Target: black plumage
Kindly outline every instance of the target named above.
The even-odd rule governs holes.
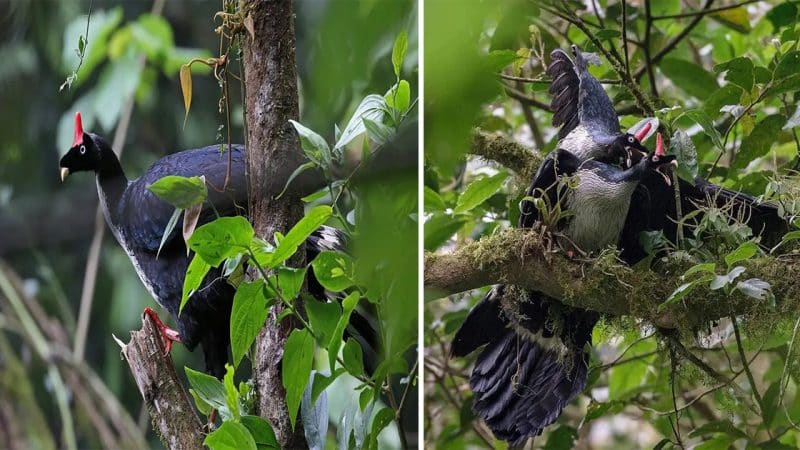
[[[238,144],[222,151],[219,145],[188,150],[168,155],[157,161],[138,179],[128,181],[115,153],[104,139],[96,134],[83,133],[79,113],[76,117],[75,143],[60,161],[63,180],[69,173],[94,170],[102,209],[108,225],[118,242],[128,255],[145,287],[155,300],[175,318],[180,341],[191,351],[199,344],[203,349],[207,371],[218,377],[224,376],[230,338],[229,322],[235,289],[222,277],[221,268],[212,268],[179,315],[179,308],[185,275],[190,259],[180,231],[182,219],[167,238],[159,253],[159,245],[174,208],[151,192],[147,187],[167,175],[203,176],[210,187],[198,221],[198,227],[220,216],[247,215],[247,189],[245,173],[245,148]],[[332,227],[322,227],[311,235],[306,244],[307,260],[312,260],[321,250],[342,250],[346,244],[344,234]],[[315,297],[324,298],[324,289],[310,276],[309,290]],[[229,157],[232,164],[230,183],[224,192],[217,191],[224,186]],[[369,323],[364,321],[361,334],[375,337]]]
[[[463,356],[483,346],[469,380],[474,394],[473,412],[484,420],[497,437],[516,445],[528,438],[538,435],[559,416],[564,407],[585,388],[592,329],[600,317],[596,312],[570,307],[535,291],[526,291],[498,284],[474,307],[456,334],[451,349],[453,356]],[[550,206],[559,202],[574,214],[555,225],[569,240],[568,244],[577,243],[586,251],[591,252],[616,243],[622,230],[626,209],[637,184],[660,168],[672,163],[675,157],[663,155],[663,148],[658,148],[656,152],[627,170],[595,160],[582,161],[569,151],[560,149],[544,161],[527,192],[527,197],[537,198],[548,197]],[[524,229],[534,226],[541,216],[533,201],[524,200],[519,225]],[[580,180],[574,190],[567,190],[559,181],[562,177],[574,175]],[[513,306],[503,300],[514,289]],[[589,204],[598,204],[601,208],[591,208]]]

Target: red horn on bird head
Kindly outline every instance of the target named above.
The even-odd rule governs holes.
[[[80,112],[76,112],[75,119],[74,138],[73,147],[83,144],[83,134],[82,121]]]
[[[640,131],[635,134],[635,138],[641,142],[647,135],[649,132],[652,126],[650,122],[647,122]]]
[[[662,156],[666,156],[666,154],[664,150],[663,139],[661,132],[657,133],[656,142],[656,146],[655,155],[660,157]]]

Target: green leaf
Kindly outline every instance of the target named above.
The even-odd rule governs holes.
[[[325,140],[317,133],[294,120],[289,120],[298,133],[301,142],[301,146],[306,157],[317,165],[329,171],[332,167],[332,156],[330,148]]]
[[[284,187],[281,191],[276,198],[276,200],[282,197],[288,188],[291,183],[297,176],[306,171],[317,166],[316,162],[310,161],[301,165],[295,169],[289,177]]]
[[[179,309],[179,315],[191,296],[195,292],[196,292],[211,267],[202,257],[195,255],[189,265],[186,274],[183,285],[181,302]]]
[[[737,438],[748,438],[747,434],[733,425],[729,420],[720,420],[707,423],[700,426],[689,432],[689,437],[699,437],[706,434],[717,433],[722,433],[729,436]]]
[[[442,213],[437,213],[432,216],[425,222],[424,231],[424,246],[425,250],[431,251],[436,249],[445,242],[468,221],[462,217],[455,218]]]
[[[564,425],[563,424],[549,434],[547,442],[544,447],[544,450],[569,450],[573,448],[578,436],[577,430],[572,427]]]
[[[779,115],[772,115],[767,117],[756,125],[752,133],[744,138],[731,166],[731,170],[739,170],[743,169],[755,159],[759,158],[767,154],[780,133],[782,127],[786,120],[785,116]]]
[[[253,282],[245,282],[240,285],[235,294],[232,307],[230,321],[230,328],[231,350],[233,358],[233,364],[237,367],[259,333],[265,322],[270,309],[276,298],[263,280],[257,280]]]
[[[608,40],[617,38],[621,36],[621,32],[619,30],[611,29],[602,29],[596,33],[596,37],[601,40]]]
[[[701,126],[706,135],[708,135],[717,149],[723,149],[722,140],[720,134],[716,129],[710,118],[701,110],[689,110],[684,113],[684,115],[692,120],[696,123]]]
[[[748,11],[745,7],[741,6],[735,8],[727,9],[714,13],[710,16],[719,22],[740,33],[746,33],[750,32],[751,28]]]
[[[401,114],[406,112],[410,104],[410,86],[407,80],[400,80],[399,84],[395,85],[385,96],[387,106],[396,110]]]
[[[742,88],[745,92],[749,92],[752,90],[754,82],[754,64],[749,58],[743,57],[738,57],[714,67],[714,70],[717,74],[727,70],[725,78],[728,82],[732,83]]]
[[[670,79],[674,84],[689,94],[701,100],[705,100],[708,96],[719,88],[715,78],[705,69],[693,63],[683,60],[675,58],[664,58],[659,65],[659,67],[666,77]]]
[[[227,405],[225,387],[221,381],[210,375],[197,371],[185,366],[185,372],[190,385],[194,391],[194,396],[201,399],[207,404],[218,410],[223,419],[227,420],[231,418],[232,414]]]
[[[177,222],[180,218],[183,210],[179,208],[175,208],[173,213],[164,230],[159,246],[156,257],[157,260],[161,250],[164,244],[174,229],[177,224]]]
[[[186,177],[170,175],[161,178],[147,188],[162,200],[180,209],[188,209],[205,201],[208,195],[206,185],[203,177]]]
[[[278,244],[275,250],[269,267],[273,268],[282,263],[292,256],[296,252],[298,248],[311,234],[328,220],[332,214],[332,207],[325,205],[321,205],[315,207],[311,210],[298,222],[292,228]]]
[[[682,279],[688,278],[691,275],[697,273],[715,273],[716,269],[716,264],[712,262],[708,263],[701,263],[694,266],[689,269],[682,275]]]
[[[441,212],[446,209],[446,205],[444,201],[440,195],[435,191],[427,186],[423,186],[424,207],[425,211],[437,211]]]
[[[785,26],[792,25],[796,22],[798,9],[794,3],[788,2],[782,2],[771,9],[766,15],[767,19],[771,22],[776,31],[780,28]]]
[[[193,397],[196,406],[199,412],[206,416],[210,415],[210,414],[215,408],[207,402],[202,398],[199,395],[193,388],[189,388],[189,394]]]
[[[648,368],[656,356],[649,356],[638,360],[632,361],[624,365],[612,367],[609,372],[609,396],[610,400],[626,400],[644,383]],[[656,349],[656,342],[652,339],[647,339],[633,345],[626,354],[626,357],[631,357],[650,352]]]
[[[364,371],[363,362],[363,354],[360,344],[354,339],[350,337],[347,341],[343,350],[343,360],[344,366],[350,374],[356,377],[363,375]]]
[[[286,401],[292,428],[294,428],[300,403],[311,372],[314,352],[314,339],[306,329],[294,329],[286,341],[282,363],[282,382],[286,392]]]
[[[290,301],[298,296],[302,287],[306,272],[306,268],[279,267],[278,271],[277,284],[282,296],[285,300]]]
[[[513,50],[495,50],[488,53],[486,60],[486,64],[488,69],[492,72],[498,72],[521,57]]]
[[[354,285],[354,265],[351,257],[341,252],[331,251],[326,250],[318,254],[316,258],[312,261],[312,266],[316,280],[326,289],[332,292],[340,292]]]
[[[311,298],[307,298],[304,304],[309,320],[312,329],[317,337],[320,344],[327,347],[335,330],[342,313],[341,307],[336,302],[321,302]]]
[[[773,73],[773,81],[781,80],[794,75],[800,72],[800,50],[793,50],[793,51],[786,53],[780,60]]]
[[[378,144],[383,144],[389,141],[395,133],[392,128],[380,122],[374,121],[368,118],[364,118],[363,123],[370,139],[374,141]]]
[[[376,122],[381,122],[385,114],[386,102],[383,96],[375,94],[370,94],[363,99],[352,116],[334,147],[334,149],[341,149],[355,138],[365,132],[366,128],[363,122],[363,118]]]
[[[659,305],[658,310],[660,312],[665,310],[669,306],[680,301],[690,293],[699,285],[713,280],[715,275],[711,274],[706,274],[693,281],[681,285],[668,297],[666,301]]]
[[[351,292],[342,302],[342,313],[333,332],[329,343],[326,347],[328,350],[329,366],[332,370],[335,366],[336,358],[338,357],[339,351],[343,338],[344,332],[349,322],[350,316],[360,300],[360,296],[358,292]]]
[[[485,201],[499,190],[508,176],[507,172],[499,172],[493,176],[480,178],[470,183],[464,191],[459,197],[455,208],[454,209],[454,214],[459,214],[467,212],[471,210]]]
[[[732,84],[726,84],[726,85],[714,92],[705,100],[702,111],[710,118],[717,118],[720,114],[720,110],[723,106],[728,105],[736,104],[740,101],[743,91],[739,86]]]
[[[395,418],[395,413],[391,408],[385,407],[377,412],[374,417],[369,435],[370,444],[370,448],[375,448],[378,436],[382,430],[392,422]],[[364,420],[368,422],[369,418],[367,416]]]
[[[241,422],[249,431],[259,450],[276,449],[280,449],[280,445],[277,440],[276,436],[272,427],[266,420],[258,416],[248,415],[241,416]]]
[[[764,424],[768,427],[770,427],[777,411],[779,408],[780,381],[774,381],[765,392],[762,398],[762,408]]]
[[[403,62],[407,49],[407,32],[404,30],[399,33],[394,43],[392,54],[392,62],[394,70],[395,75],[399,78],[400,76]]]
[[[207,435],[202,444],[208,446],[210,450],[258,450],[252,435],[245,426],[240,423],[231,421],[226,421],[216,430]]]
[[[85,45],[83,63],[77,73],[78,77],[74,83],[76,87],[89,79],[89,74],[107,57],[107,46],[111,35],[123,19],[123,7],[116,7],[110,10],[104,10],[100,9],[92,12],[91,19],[88,23],[88,45]],[[87,15],[78,15],[65,27],[62,40],[63,44],[61,59],[66,73],[78,68],[80,58],[76,51],[75,45],[80,39],[86,33]]]
[[[609,414],[616,414],[622,411],[627,403],[619,401],[599,402],[592,400],[588,406],[586,415],[583,423],[587,423],[594,420]]]
[[[736,249],[726,255],[725,258],[726,265],[729,267],[741,261],[749,259],[755,255],[758,251],[758,247],[756,243],[752,241],[748,241],[743,243]]]
[[[316,402],[319,395],[337,378],[342,374],[347,372],[344,368],[339,368],[331,375],[326,375],[319,372],[314,372],[314,377],[312,391],[312,402]]]
[[[233,380],[234,376],[234,368],[229,364],[225,365],[226,372],[223,379],[223,383],[225,390],[225,394],[226,404],[232,415],[232,420],[239,421],[241,417],[242,409],[239,399],[238,392]]]
[[[213,267],[218,267],[225,259],[233,257],[245,251],[249,246],[254,236],[254,230],[246,218],[241,216],[220,217],[196,229],[188,242],[189,248]]]

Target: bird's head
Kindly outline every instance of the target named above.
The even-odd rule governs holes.
[[[641,141],[647,136],[651,128],[651,124],[647,122],[644,127],[635,134],[627,133],[620,134],[613,142],[610,149],[611,155],[615,158],[622,158],[625,162],[625,167],[631,167],[648,155],[648,149],[642,145]]]
[[[82,171],[97,171],[99,167],[102,157],[102,152],[96,141],[95,136],[83,131],[82,122],[80,112],[77,112],[75,116],[74,142],[69,150],[60,160],[60,169],[62,182],[72,173]]]
[[[656,148],[654,152],[646,156],[644,160],[640,161],[640,164],[644,164],[645,168],[650,169],[660,175],[668,186],[672,186],[671,169],[677,166],[676,156],[672,155],[667,155],[664,150],[663,139],[661,133],[657,133]]]

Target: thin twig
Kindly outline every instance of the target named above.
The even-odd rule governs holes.
[[[697,11],[675,14],[658,16],[654,16],[652,20],[659,20],[676,19],[694,17],[699,15],[703,16],[709,14],[737,8],[750,4],[759,2],[764,0],[746,0],[740,3]]]
[[[523,103],[543,110],[549,112],[553,112],[552,108],[549,105],[534,98],[509,86],[505,85],[504,86],[505,91],[508,96],[517,100]]]
[[[731,315],[731,319],[738,351],[742,364],[755,399],[758,404],[762,414],[764,411],[764,407],[763,400],[758,390],[743,348],[740,333],[735,315]]]
[[[657,98],[658,94],[653,62],[651,58],[651,51],[650,47],[651,41],[651,32],[653,21],[652,22],[650,0],[645,0],[645,32],[643,46],[643,50],[645,58],[645,67],[647,68],[650,87],[652,95]]]

